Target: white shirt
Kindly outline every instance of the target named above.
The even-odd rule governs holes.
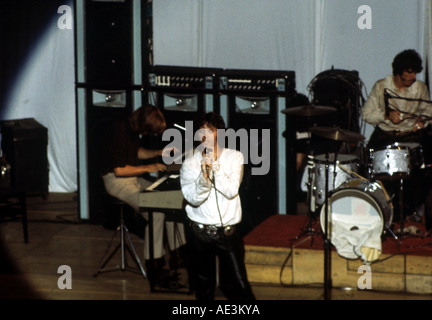
[[[406,120],[394,125],[390,120],[384,120],[385,108],[384,89],[390,89],[389,94],[392,96],[397,96],[414,99],[429,100],[429,95],[427,87],[424,83],[418,80],[414,82],[411,86],[402,91],[401,91],[394,85],[393,76],[389,75],[383,79],[379,80],[375,83],[369,96],[362,109],[362,116],[363,120],[373,125],[376,125],[385,131],[391,131],[395,130],[404,131],[412,131],[415,123],[416,117],[404,113],[401,118]],[[432,104],[424,103],[416,101],[411,101],[400,99],[389,98],[389,105],[392,110],[396,109],[394,107],[403,112],[407,112],[411,114],[420,115],[425,115],[429,117],[432,115]],[[431,122],[430,121],[425,123],[427,124]]]
[[[243,164],[244,158],[242,153],[236,150],[224,148],[218,159],[213,166],[213,171],[214,185],[205,179],[201,169],[201,165],[203,157],[201,153],[196,151],[190,156],[186,158],[181,168],[180,173],[181,190],[187,203],[185,210],[189,219],[195,222],[209,225],[224,226],[237,224],[241,221],[242,215],[241,203],[238,191],[243,177]]]

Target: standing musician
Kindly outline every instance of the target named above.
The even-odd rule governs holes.
[[[421,57],[415,50],[409,49],[401,52],[395,56],[392,64],[393,74],[389,75],[375,83],[362,110],[362,117],[365,122],[375,126],[368,143],[368,149],[382,149],[397,142],[412,142],[421,144],[426,127],[430,124],[432,117],[432,105],[429,101],[428,87],[421,81],[416,79],[416,75],[423,70]],[[417,171],[407,181],[406,190],[416,197],[407,197],[414,200],[413,206],[418,207],[424,200],[425,194],[429,192],[431,182],[425,187],[424,173]],[[431,208],[426,208],[426,224],[430,229],[432,216]],[[395,185],[386,181],[386,187],[391,191],[395,191]],[[414,161],[422,162],[421,158]]]
[[[198,130],[197,134],[202,142],[184,162],[180,170],[181,189],[187,203],[186,208],[187,217],[189,221],[185,226],[187,233],[187,240],[190,250],[190,267],[191,285],[195,292],[197,300],[214,300],[216,277],[216,256],[220,259],[221,288],[227,298],[235,300],[254,300],[255,298],[248,281],[244,259],[244,247],[242,238],[237,228],[242,219],[242,211],[239,190],[243,175],[244,154],[234,149],[224,148],[224,141],[218,141],[218,130],[226,129],[223,118],[215,113],[207,113],[197,119],[196,123]]]

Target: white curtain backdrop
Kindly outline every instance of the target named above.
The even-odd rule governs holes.
[[[297,91],[308,95],[308,85],[315,75],[333,67],[337,69],[356,70],[364,84],[364,96],[371,89],[375,81],[392,72],[391,65],[394,56],[402,50],[410,48],[416,49],[427,60],[430,41],[428,36],[425,44],[425,36],[430,27],[429,7],[430,1],[417,0],[413,1],[399,0],[366,1],[360,0],[220,0],[216,1],[188,0],[177,1],[155,0],[153,4],[154,38],[154,64],[246,69],[295,70],[296,74]],[[364,133],[368,138],[373,128],[366,126]],[[424,81],[424,72],[418,78]],[[370,28],[363,29],[363,24]]]
[[[159,64],[240,69],[292,70],[297,71],[296,80],[300,92],[305,92],[307,84],[318,70],[315,66],[315,11],[319,8],[318,1],[288,0],[236,0],[200,1],[202,0],[162,1],[155,0],[153,4],[154,42],[154,63]]]
[[[77,160],[75,110],[74,67],[74,35],[72,29],[58,29],[56,16],[48,26],[45,34],[41,35],[40,40],[35,46],[27,61],[22,67],[13,90],[10,94],[5,111],[4,120],[27,118],[33,118],[48,129],[49,192],[72,192],[77,190]]]
[[[297,91],[308,95],[307,86],[318,73],[334,66],[338,69],[357,70],[365,86],[366,91],[371,89],[375,81],[391,73],[391,63],[395,55],[402,50],[412,47],[422,54],[424,59],[431,61],[430,16],[431,0],[234,0],[153,0],[154,50],[154,64],[243,69],[292,70],[296,72]],[[74,81],[73,30],[60,30],[55,19],[32,54],[7,102],[7,112],[3,115],[4,120],[33,117],[49,129],[49,138],[50,192],[69,192],[77,190],[76,139]],[[370,29],[359,29],[358,20],[364,24],[370,23]],[[418,77],[423,80],[426,72]],[[370,12],[360,11],[368,7]],[[372,131],[368,127],[365,136]]]

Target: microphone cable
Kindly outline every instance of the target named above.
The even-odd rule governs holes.
[[[215,196],[216,204],[217,209],[221,224],[222,229],[224,226],[220,209],[219,205],[218,194],[217,196],[218,191],[216,187],[214,172],[212,169],[213,177],[213,179],[212,180],[209,176],[209,179],[214,188],[215,192]]]

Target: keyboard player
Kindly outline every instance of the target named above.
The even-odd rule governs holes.
[[[146,160],[162,156],[163,150],[154,150],[146,149],[141,146],[141,136],[156,134],[161,134],[166,128],[165,118],[160,109],[152,105],[145,105],[135,110],[131,115],[119,116],[113,120],[103,136],[104,141],[99,141],[105,148],[100,148],[101,168],[102,176],[105,188],[108,194],[125,202],[131,206],[137,215],[139,214],[139,194],[152,184],[151,182],[143,178],[142,174],[166,171],[166,165],[161,163],[142,164],[142,160]],[[165,277],[167,273],[165,266],[164,234],[165,220],[165,214],[160,212],[153,212],[154,248],[153,246],[155,273],[149,276],[158,279]],[[149,251],[149,233],[147,224],[145,231],[146,236],[144,255],[148,266],[150,257]],[[186,241],[172,241],[179,246]],[[180,235],[184,240],[184,232],[180,229]],[[172,236],[172,232],[168,232],[167,237]],[[143,215],[148,220],[147,212]],[[177,246],[169,249],[176,250]]]

